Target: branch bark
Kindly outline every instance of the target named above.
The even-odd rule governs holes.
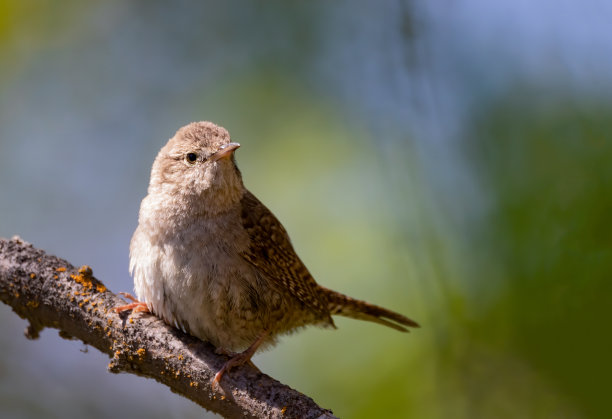
[[[318,406],[313,400],[247,365],[237,367],[224,376],[220,387],[215,391],[211,386],[212,378],[228,358],[215,354],[213,346],[188,335],[166,324],[155,316],[143,314],[118,316],[112,309],[125,303],[92,275],[91,268],[85,266],[77,269],[66,261],[47,254],[15,236],[12,240],[0,239],[0,299],[11,307],[21,317],[30,321],[25,336],[35,340],[44,327],[58,328],[61,337],[79,339],[105,353],[111,358],[108,368],[113,373],[125,372],[155,379],[177,393],[212,411],[227,417],[288,418],[334,418],[332,412]]]

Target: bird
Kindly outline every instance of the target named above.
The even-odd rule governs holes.
[[[311,325],[335,329],[333,315],[374,322],[403,332],[420,325],[408,317],[382,307],[344,295],[318,284],[295,251],[287,232],[275,215],[244,186],[242,175],[236,163],[235,153],[241,144],[232,141],[227,130],[211,122],[203,121],[191,123],[179,129],[159,152],[153,163],[147,195],[141,202],[137,227],[130,242],[130,273],[134,279],[135,297],[127,293],[122,293],[131,303],[116,307],[115,311],[149,312],[189,334],[213,344],[219,353],[230,354],[229,359],[215,375],[212,384],[218,384],[224,375],[234,367],[251,361],[251,357],[258,351],[275,345],[279,337]]]

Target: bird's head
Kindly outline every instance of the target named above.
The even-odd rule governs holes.
[[[170,198],[176,198],[182,202],[188,201],[193,205],[203,206],[203,212],[218,213],[230,207],[239,201],[244,191],[241,175],[235,163],[234,152],[241,145],[231,141],[227,130],[210,122],[194,122],[179,129],[158,154],[152,168],[149,194],[159,194],[166,195]]]

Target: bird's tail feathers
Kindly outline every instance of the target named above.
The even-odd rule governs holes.
[[[384,308],[360,300],[354,299],[345,295],[329,289],[321,287],[327,295],[329,312],[333,315],[340,315],[355,319],[370,321],[387,326],[399,331],[406,332],[410,330],[406,327],[412,327],[416,328],[420,327],[418,323],[400,314]]]

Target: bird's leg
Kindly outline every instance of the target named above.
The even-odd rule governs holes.
[[[265,339],[269,336],[269,331],[264,331],[256,340],[253,344],[252,344],[244,351],[240,353],[234,354],[223,366],[220,371],[216,373],[213,382],[213,388],[217,386],[225,373],[230,371],[231,368],[241,365],[245,363],[251,363],[251,358]]]
[[[229,357],[231,358],[236,356],[240,354],[226,349],[227,348],[219,347],[215,349],[215,353],[220,355],[224,355]],[[261,372],[259,368],[253,363],[251,359],[250,359],[244,363],[248,363],[251,367],[259,372]]]
[[[130,294],[123,292],[118,293],[133,302],[129,304],[113,308],[116,313],[120,313],[127,310],[133,310],[133,313],[142,312],[149,313],[150,311],[146,303],[142,302],[138,300]]]

